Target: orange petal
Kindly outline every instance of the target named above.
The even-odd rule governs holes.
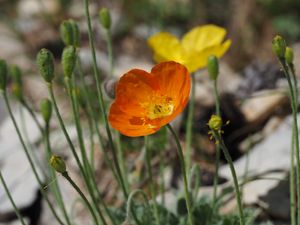
[[[178,63],[172,61],[164,62],[156,65],[150,72],[155,75],[158,80],[160,87],[161,92],[175,100],[175,110],[180,106],[184,108],[187,101],[188,101],[190,92],[190,75],[186,67]]]
[[[140,102],[147,102],[151,101],[151,98],[155,90],[160,89],[155,78],[152,74],[148,73],[145,71],[137,69],[133,69],[121,77],[117,85],[116,90],[116,100],[118,103],[120,109],[124,112],[137,117],[144,117],[146,112],[141,106]]]
[[[155,127],[143,124],[143,122],[140,117],[134,117],[120,110],[119,106],[117,102],[114,102],[111,106],[109,114],[109,121],[112,127],[114,128],[124,135],[132,137],[135,137],[148,135],[154,133],[159,129],[160,129],[160,126]]]

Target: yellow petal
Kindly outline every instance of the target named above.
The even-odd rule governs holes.
[[[219,58],[223,56],[231,45],[231,40],[228,40],[221,44],[206,48],[199,52],[191,52],[187,59],[186,60],[185,64],[190,72],[194,72],[198,70],[199,69],[203,68],[207,65],[207,61],[209,56],[214,55]]]
[[[215,25],[205,25],[203,26],[199,26],[194,28],[183,36],[182,40],[182,44],[183,48],[187,51],[202,51],[202,50],[212,46],[221,44],[226,34],[226,30],[223,28],[219,27]]]
[[[153,49],[154,53],[154,60],[157,62],[168,61],[172,60],[178,62],[182,62],[182,48],[180,43],[178,39],[173,35],[169,33],[165,32],[161,32],[151,36],[148,40],[148,45]]]

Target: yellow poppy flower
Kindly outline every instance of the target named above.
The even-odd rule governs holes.
[[[224,43],[223,41],[226,34],[226,29],[222,28],[215,25],[205,25],[203,26],[199,26],[194,28],[183,36],[182,40],[178,40],[175,36],[169,33],[165,32],[161,32],[154,35],[149,38],[148,41],[149,46],[153,49],[154,53],[154,60],[159,63],[160,62],[172,60],[182,64],[186,66],[191,73],[206,66],[207,62],[207,58],[211,55],[214,55],[219,58],[227,51],[231,44],[231,40],[226,40]]]

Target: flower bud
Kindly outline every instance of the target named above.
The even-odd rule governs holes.
[[[76,50],[74,46],[67,46],[69,47],[65,47],[62,54],[62,63],[64,75],[67,77],[71,77],[75,67],[76,63],[77,56],[76,54]]]
[[[71,19],[61,22],[63,23],[60,26],[60,34],[61,38],[65,45],[71,45],[77,47],[79,46],[80,39],[80,35],[79,28],[77,23]]]
[[[212,80],[216,80],[218,76],[219,72],[219,66],[217,57],[213,55],[212,55],[208,57],[207,67],[209,75],[211,79]]]
[[[9,71],[11,76],[12,76],[14,82],[21,86],[22,86],[22,74],[20,69],[17,65],[13,65],[10,67],[10,71]]]
[[[17,99],[20,101],[23,101],[23,97],[22,86],[19,84],[15,82],[15,83],[12,84],[12,93],[16,98]]]
[[[50,159],[50,164],[53,169],[57,172],[60,173],[65,173],[66,171],[66,165],[64,161],[61,157],[56,155],[52,155]]]
[[[293,50],[293,49],[289,47],[286,47],[285,56],[286,62],[289,64],[293,64],[294,55]]]
[[[99,19],[102,26],[106,29],[110,29],[111,25],[111,18],[109,10],[106,8],[102,8],[99,12]]]
[[[286,44],[285,40],[281,37],[282,36],[276,35],[272,42],[272,49],[275,55],[280,59],[284,58],[285,56]]]
[[[0,90],[5,90],[7,83],[7,65],[5,61],[5,60],[0,59]]]
[[[52,102],[48,99],[43,99],[40,104],[40,111],[44,120],[47,123],[45,124],[49,123],[50,120],[52,115]]]
[[[215,115],[212,115],[208,123],[209,128],[214,131],[218,131],[221,130],[222,124],[222,120],[219,116]]]
[[[53,55],[49,50],[45,49],[41,49],[38,54],[37,57],[37,63],[39,71],[39,72],[42,76],[46,82],[51,83],[54,77],[54,59]]]

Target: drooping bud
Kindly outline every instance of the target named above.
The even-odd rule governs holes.
[[[219,72],[219,66],[217,57],[213,55],[212,55],[208,57],[207,67],[209,75],[212,80],[216,80],[218,76]]]
[[[111,18],[109,10],[106,8],[102,8],[99,12],[99,19],[102,26],[106,29],[110,29],[111,25]]]
[[[52,155],[50,159],[50,164],[51,166],[56,172],[61,173],[65,173],[66,171],[66,166],[65,162],[62,157],[56,155]]]
[[[65,76],[70,78],[71,77],[75,67],[76,63],[77,56],[76,53],[76,48],[73,46],[67,46],[69,47],[65,47],[62,54],[62,61],[63,71]]]
[[[220,117],[216,115],[212,115],[208,123],[209,128],[214,131],[220,131],[222,126],[222,121],[221,117]]]
[[[39,71],[39,72],[42,76],[46,82],[51,83],[54,77],[54,59],[53,55],[49,50],[45,49],[41,49],[38,54],[37,57],[37,63]]]
[[[61,38],[65,45],[71,45],[75,47],[77,47],[79,46],[80,38],[79,26],[78,25],[74,20],[70,19],[62,22],[60,26],[60,34]]]
[[[272,49],[274,53],[279,59],[283,59],[285,56],[286,47],[286,43],[284,39],[281,36],[277,35],[276,35],[273,40],[272,43]]]
[[[293,64],[294,55],[293,50],[292,48],[288,47],[286,47],[285,54],[285,58],[287,63],[289,64]]]
[[[43,99],[40,104],[40,111],[44,120],[46,124],[48,124],[51,118],[52,114],[52,102],[48,99]]]
[[[0,90],[5,90],[7,83],[7,65],[5,61],[5,60],[0,59]]]
[[[13,81],[19,85],[22,86],[22,73],[20,69],[17,65],[13,65],[10,67],[10,71],[9,71],[11,76],[12,76]]]

